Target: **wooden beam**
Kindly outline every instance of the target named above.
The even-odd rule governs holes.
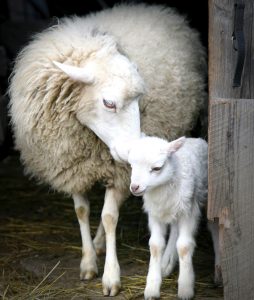
[[[209,179],[208,202],[208,219],[219,219],[220,229],[220,246],[222,261],[222,271],[224,287],[224,300],[244,300],[254,299],[254,174],[254,61],[253,57],[254,49],[254,0],[244,0],[245,7],[244,14],[244,27],[246,54],[241,87],[233,88],[233,80],[237,57],[237,51],[233,50],[232,37],[234,25],[234,0],[209,0],[209,137]]]
[[[220,98],[235,98],[254,99],[254,61],[253,57],[254,49],[254,0],[244,0],[245,7],[244,12],[244,30],[246,54],[244,67],[242,77],[242,85],[238,88],[233,88],[232,86],[237,57],[237,51],[234,50],[232,40],[234,17],[234,0],[209,0],[209,90],[210,100]]]

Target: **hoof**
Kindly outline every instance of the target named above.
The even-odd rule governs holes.
[[[94,271],[82,271],[80,274],[80,279],[83,280],[91,280],[96,277],[97,277],[97,273]]]
[[[112,288],[105,286],[103,286],[103,295],[106,296],[112,296],[112,297],[117,295],[120,291],[121,286],[119,285],[121,284],[116,284],[111,287]]]
[[[182,295],[178,293],[178,299],[185,300],[189,300],[193,299],[194,295],[195,294],[190,295],[192,294],[188,295]]]
[[[147,300],[155,300],[160,299],[160,291],[158,290],[151,290],[150,288],[146,287],[144,293],[144,299]]]

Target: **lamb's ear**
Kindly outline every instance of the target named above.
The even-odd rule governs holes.
[[[178,139],[173,141],[169,143],[168,144],[167,152],[169,156],[173,153],[174,153],[182,147],[186,140],[186,136],[185,138],[184,136],[179,138]]]
[[[95,78],[91,68],[87,67],[83,67],[83,68],[78,67],[60,63],[55,61],[53,61],[53,64],[63,71],[65,73],[72,79],[76,81],[80,81],[85,83],[90,84],[94,83]]]

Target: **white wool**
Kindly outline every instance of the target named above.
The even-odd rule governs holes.
[[[190,215],[193,206],[201,207],[206,200],[207,192],[207,143],[201,139],[187,138],[182,147],[177,151],[169,156],[166,151],[168,143],[167,141],[153,137],[144,137],[132,144],[128,160],[132,167],[132,182],[139,185],[141,191],[145,190],[143,198],[145,211],[162,222],[169,224],[178,219],[181,215]],[[163,164],[165,164],[161,172],[151,172],[152,168],[157,165]],[[162,185],[158,177],[165,177],[165,181]],[[164,175],[162,171],[168,173]]]
[[[72,195],[80,224],[84,253],[90,253],[90,256],[84,256],[81,262],[81,279],[90,279],[97,273],[96,254],[90,237],[88,200],[82,194],[87,193],[94,184],[99,181],[104,182],[107,187],[100,229],[105,228],[108,244],[103,280],[103,295],[116,295],[120,290],[120,271],[117,259],[115,243],[115,232],[120,204],[128,197],[129,171],[126,165],[117,164],[112,158],[123,158],[125,151],[120,153],[116,146],[118,139],[139,137],[141,128],[146,134],[167,138],[171,140],[181,135],[190,133],[205,102],[206,96],[205,88],[206,56],[197,32],[189,27],[185,19],[172,9],[161,6],[139,5],[122,5],[83,17],[64,18],[56,25],[35,36],[17,57],[10,83],[10,109],[16,148],[21,152],[21,158],[27,173],[50,185],[55,189]],[[95,239],[95,245],[103,245],[103,229],[101,229],[99,237]]]
[[[192,263],[192,257],[195,245],[195,234],[198,225],[200,214],[200,209],[205,202],[207,197],[207,143],[201,139],[185,138],[183,137],[170,143],[164,140],[153,137],[144,137],[132,143],[130,147],[128,160],[132,168],[131,182],[130,189],[134,195],[143,195],[144,205],[144,209],[148,214],[151,237],[149,242],[151,254],[147,283],[145,291],[145,299],[149,299],[153,297],[158,297],[160,293],[161,278],[162,274],[167,276],[172,270],[176,260],[176,248],[180,262],[180,271],[178,283],[178,294],[179,298],[188,299],[192,298],[194,294],[194,273]],[[171,227],[170,239],[164,252],[166,227],[169,223]]]
[[[121,5],[114,8],[84,17],[65,18],[51,28],[37,35],[21,52],[15,64],[10,86],[10,109],[13,125],[16,148],[21,151],[21,157],[27,172],[52,185],[55,189],[69,193],[86,192],[98,180],[114,182],[115,167],[103,144],[94,137],[92,132],[83,124],[92,120],[100,129],[107,128],[106,133],[111,138],[119,136],[126,131],[126,116],[119,118],[118,126],[106,128],[109,121],[117,119],[111,114],[102,122],[104,115],[99,110],[97,122],[95,114],[102,96],[114,97],[119,107],[117,115],[125,111],[127,103],[143,92],[139,74],[146,85],[146,92],[139,102],[142,129],[146,134],[159,136],[171,140],[182,134],[188,134],[195,124],[197,116],[205,101],[204,77],[206,68],[204,50],[200,43],[197,32],[189,28],[183,17],[178,15],[174,10],[160,6],[132,5]],[[89,62],[95,64],[98,78],[96,85],[86,85],[69,79],[54,64],[54,60],[69,65],[84,67]],[[120,64],[111,61],[120,54],[126,56],[123,69]],[[125,176],[120,176],[118,183],[122,186],[128,184]],[[135,64],[138,68],[139,75],[134,72]],[[119,91],[119,85],[124,87]],[[117,77],[113,76],[116,71]]]

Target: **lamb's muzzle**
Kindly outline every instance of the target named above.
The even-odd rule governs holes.
[[[130,188],[131,193],[135,196],[143,196],[146,190],[147,189],[142,189],[141,191],[140,186],[141,185],[131,183]]]

